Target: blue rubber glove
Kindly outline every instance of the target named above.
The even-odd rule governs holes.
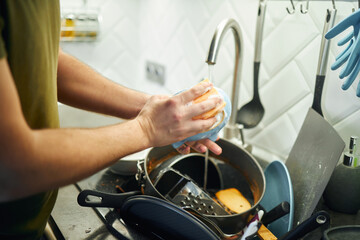
[[[348,62],[339,74],[340,79],[348,77],[344,82],[342,86],[342,90],[347,90],[351,85],[354,81],[360,71],[360,37],[359,33],[360,27],[360,9],[359,9],[343,20],[331,29],[328,32],[325,36],[325,38],[330,39],[336,36],[345,30],[352,26],[354,30],[351,32],[344,38],[338,42],[338,46],[342,46],[348,43],[348,46],[336,57],[336,61],[331,67],[332,70],[336,70],[346,62]],[[360,82],[357,88],[356,95],[360,98]]]
[[[199,140],[207,138],[211,140],[212,141],[216,141],[219,131],[226,125],[229,120],[231,113],[231,103],[229,98],[225,92],[221,89],[214,87],[223,98],[226,104],[223,110],[225,116],[224,116],[223,120],[219,123],[215,123],[215,125],[218,124],[215,128],[212,128],[208,131],[189,137],[181,141],[180,141],[173,144],[171,145],[176,149],[178,148],[186,142],[196,141]]]
[[[349,42],[348,46],[337,56],[336,57],[336,61],[332,64],[331,69],[334,70],[338,69],[341,66],[347,61],[352,51],[354,46],[353,44],[354,42],[353,31],[343,39],[338,42],[338,46],[342,46]]]

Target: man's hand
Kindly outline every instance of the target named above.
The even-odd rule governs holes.
[[[172,97],[166,96],[152,96],[139,114],[136,119],[144,132],[144,135],[150,146],[162,146],[173,143],[205,131],[209,129],[216,121],[215,117],[204,120],[193,120],[193,118],[214,108],[223,101],[219,98],[211,98],[200,103],[188,105],[192,100],[202,95],[213,84],[205,82],[195,86],[190,89]],[[213,142],[204,140],[197,143],[191,143],[193,148],[202,151],[207,149],[203,147],[207,147],[215,153],[221,153],[220,147]]]
[[[209,139],[202,139],[198,141],[187,142],[178,148],[177,149],[178,152],[182,154],[186,154],[190,153],[191,148],[199,152],[204,153],[206,150],[207,149],[217,155],[219,155],[223,152],[222,151],[221,147],[214,142]]]

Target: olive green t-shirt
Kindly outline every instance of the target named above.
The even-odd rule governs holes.
[[[32,129],[51,128],[59,128],[57,101],[57,85],[56,81],[60,31],[60,9],[58,0],[0,0],[0,58],[7,58],[21,103],[23,114],[28,124]],[[0,204],[0,239],[37,239],[41,236],[48,218],[55,202],[57,190],[54,190],[14,201]]]

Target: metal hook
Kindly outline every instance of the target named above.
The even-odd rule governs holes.
[[[332,0],[333,11],[334,10],[336,10],[335,1],[336,0]]]
[[[287,7],[286,9],[289,14],[294,14],[295,12],[295,6],[293,2],[293,0],[290,0],[292,6],[292,10],[291,10]]]
[[[358,8],[360,8],[360,0],[358,0]],[[355,12],[356,9],[354,8],[352,8],[352,12]]]
[[[303,4],[300,5],[300,10],[302,14],[306,14],[308,12],[309,8],[309,0],[307,0],[306,4],[306,8],[304,11],[303,6]]]

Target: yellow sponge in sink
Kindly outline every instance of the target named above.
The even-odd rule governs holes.
[[[212,141],[216,141],[218,136],[219,131],[226,125],[229,120],[231,113],[231,103],[229,98],[225,92],[221,88],[212,87],[202,95],[190,102],[190,104],[196,104],[210,98],[215,97],[219,97],[223,100],[222,103],[217,106],[209,111],[192,118],[195,120],[203,119],[207,119],[212,117],[216,117],[216,121],[210,129],[206,131],[187,138],[172,144],[175,149],[179,147],[186,142],[196,141],[202,139],[208,138]],[[206,79],[202,81],[210,81]]]
[[[222,101],[222,103],[216,107],[207,112],[197,116],[192,119],[196,120],[198,119],[202,119],[204,120],[215,116],[219,113],[221,113],[226,105],[226,101]],[[213,87],[210,89],[202,95],[193,100],[193,103],[199,103],[204,101],[210,98],[214,97],[218,97],[222,98],[222,97],[217,90]],[[209,82],[208,78],[204,80],[199,83],[199,84],[203,82]]]

